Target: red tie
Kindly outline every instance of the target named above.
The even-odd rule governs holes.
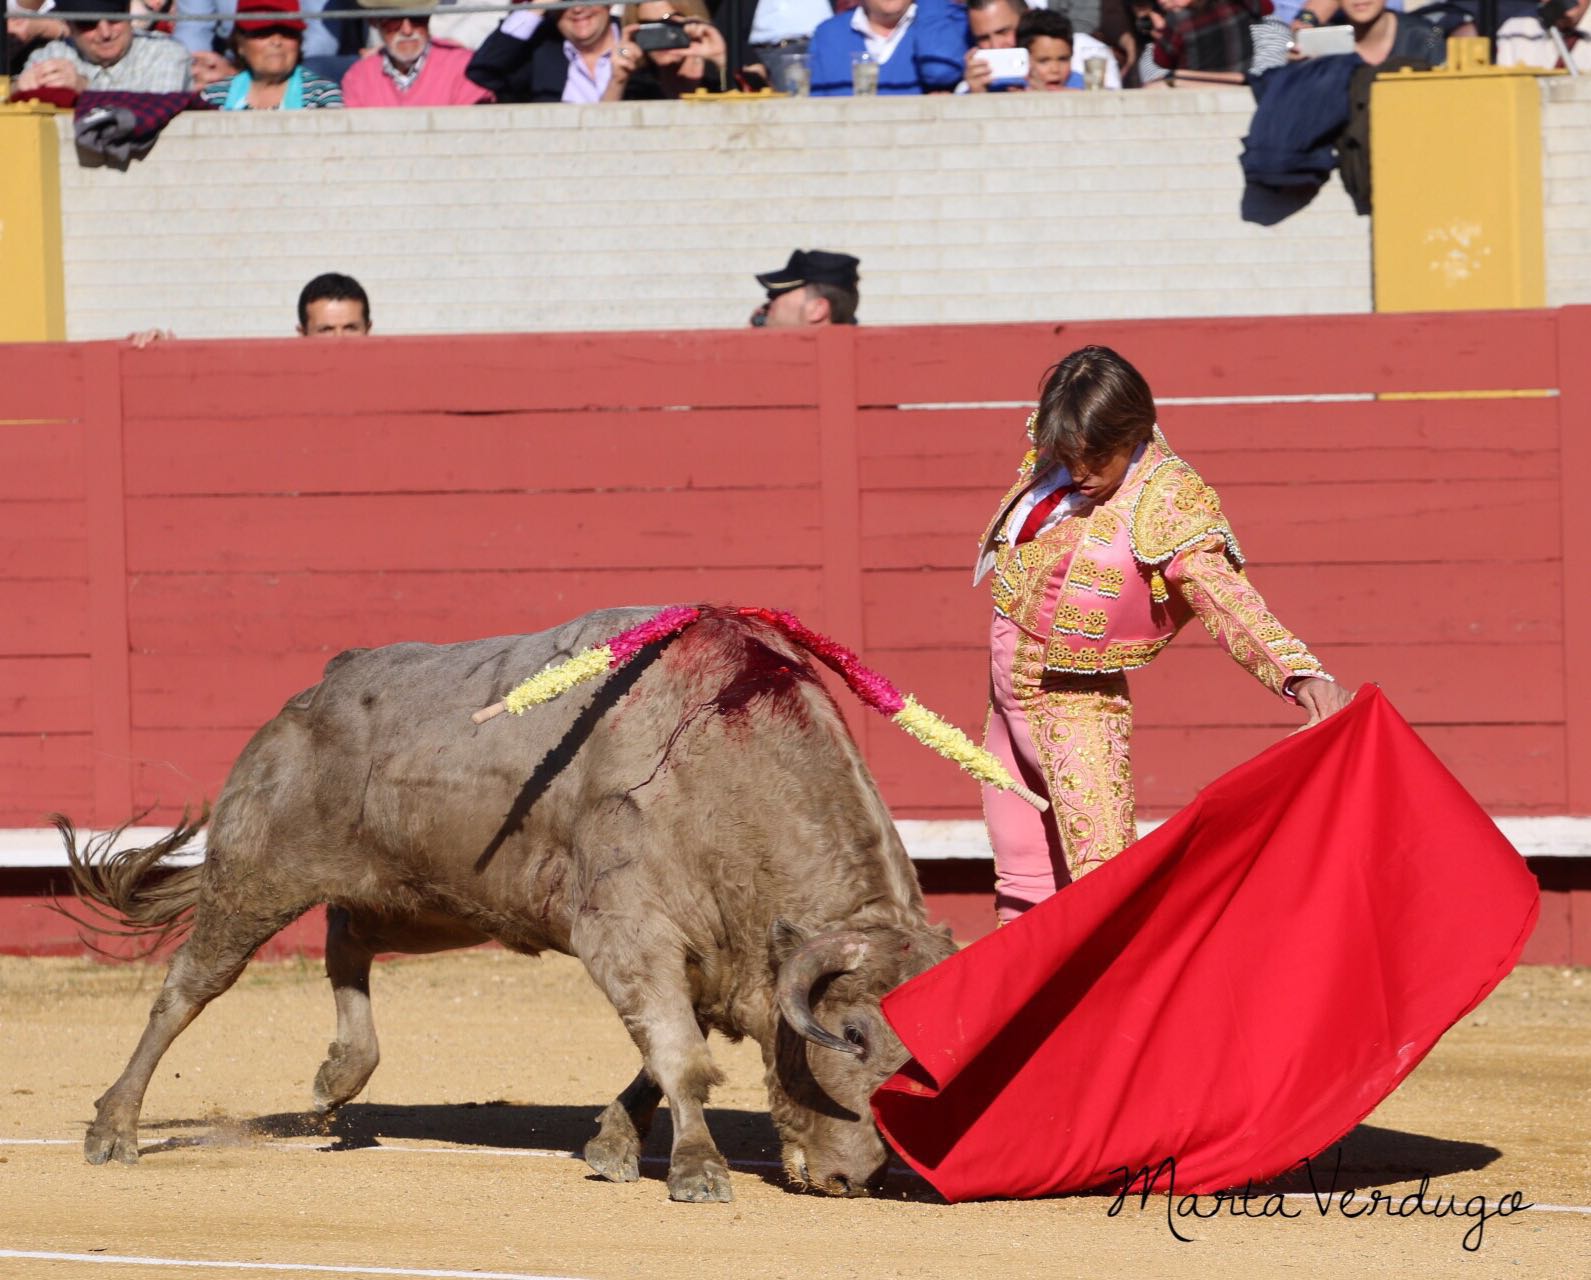
[[[1036,535],[1044,522],[1070,491],[1070,485],[1064,485],[1036,503],[1024,522],[1014,545],[1020,545],[1032,540]]]

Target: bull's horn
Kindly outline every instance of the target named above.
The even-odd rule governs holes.
[[[816,983],[827,975],[855,970],[861,965],[871,944],[867,936],[860,931],[844,931],[818,935],[791,955],[781,966],[777,981],[777,999],[783,1015],[792,1028],[805,1039],[820,1046],[853,1055],[861,1055],[862,1047],[832,1034],[817,1021],[811,1009],[811,993]]]

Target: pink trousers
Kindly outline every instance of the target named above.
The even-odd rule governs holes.
[[[1050,799],[1051,809],[1041,814],[1012,794],[986,785],[983,790],[984,815],[995,857],[997,914],[1003,924],[1115,855],[1136,839],[1133,790],[1129,753],[1133,712],[1124,675],[1077,677],[1044,672],[1042,644],[997,612],[991,628],[991,693],[985,745],[1025,785]]]

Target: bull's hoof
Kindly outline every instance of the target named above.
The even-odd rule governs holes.
[[[372,1055],[358,1054],[333,1041],[328,1048],[328,1056],[318,1070],[313,1087],[312,1104],[315,1111],[325,1114],[332,1113],[359,1093],[372,1075],[378,1060]]]
[[[587,1142],[583,1152],[584,1159],[592,1170],[607,1181],[622,1183],[639,1181],[640,1176],[638,1147],[632,1143],[627,1144],[613,1138],[604,1132]]]
[[[84,1156],[87,1162],[93,1165],[104,1165],[113,1159],[123,1164],[132,1165],[137,1163],[139,1158],[136,1133],[120,1133],[94,1125],[87,1133],[84,1144]]]
[[[583,1156],[591,1169],[606,1180],[623,1183],[639,1181],[639,1162],[642,1139],[629,1112],[616,1100],[604,1110],[599,1118],[599,1131],[585,1146]]]
[[[667,1181],[671,1200],[694,1203],[714,1202],[727,1203],[733,1200],[728,1168],[717,1159],[687,1161],[683,1168],[678,1161],[670,1170]]]

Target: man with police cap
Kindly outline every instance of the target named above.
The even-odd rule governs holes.
[[[129,0],[56,0],[51,13],[68,23],[70,39],[54,40],[34,51],[12,88],[19,90],[58,88],[78,93],[91,90],[142,93],[177,93],[192,90],[189,52],[169,35],[133,30],[130,17],[86,18],[87,14],[129,15]]]
[[[830,324],[855,324],[858,304],[858,258],[849,255],[819,250],[795,250],[782,270],[757,275],[756,279],[767,290],[767,301],[752,314],[751,325],[758,327],[795,327]]]

